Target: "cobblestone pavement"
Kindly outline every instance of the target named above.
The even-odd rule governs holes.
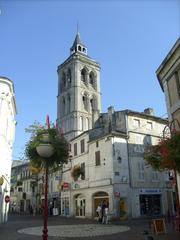
[[[101,236],[103,232],[103,235],[109,235],[116,234],[116,233],[128,231],[130,228],[126,226],[111,225],[97,224],[76,224],[72,225],[63,225],[49,226],[48,229],[48,234],[49,236],[60,237],[90,237]],[[18,230],[18,234],[19,233],[34,235],[41,236],[42,234],[42,227],[32,227],[34,228],[29,228]]]
[[[47,240],[112,240],[146,240],[142,234],[143,230],[149,230],[149,221],[146,219],[131,220],[118,222],[109,225],[105,225],[97,224],[94,220],[82,219],[66,218],[58,216],[49,217],[48,222],[49,235],[55,234],[53,236],[49,236]],[[43,221],[41,216],[10,215],[8,223],[4,224],[0,224],[0,240],[38,240],[42,239],[41,232]],[[167,234],[155,235],[151,232],[150,233],[154,240],[180,240],[180,238],[177,231],[173,230],[172,226],[166,223]],[[32,234],[28,234],[17,232],[20,231],[25,231],[26,228],[31,228],[27,230]],[[38,235],[33,235],[35,228]],[[120,230],[127,230],[123,232]],[[129,230],[126,228],[129,227]]]

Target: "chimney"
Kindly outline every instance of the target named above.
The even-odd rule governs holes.
[[[152,108],[146,108],[145,110],[144,108],[144,113],[148,115],[154,116],[154,109]]]
[[[115,107],[111,106],[109,107],[108,108],[108,118],[111,123],[112,123],[112,116],[114,113],[114,108]]]

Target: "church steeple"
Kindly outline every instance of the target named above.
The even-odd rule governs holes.
[[[81,40],[78,30],[71,48],[71,56],[66,59],[62,64],[58,66],[58,90],[57,107],[58,111],[57,116],[57,122],[59,127],[63,129],[64,136],[69,140],[77,136],[83,132],[91,129],[94,122],[95,117],[95,113],[101,112],[101,104],[100,81],[100,65],[94,60],[87,56],[87,50],[83,42]]]
[[[87,55],[87,50],[86,46],[82,42],[80,38],[80,34],[81,33],[77,32],[74,42],[71,48],[70,49],[70,54],[72,54],[76,52],[77,52]]]

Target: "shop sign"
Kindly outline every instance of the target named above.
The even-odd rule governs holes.
[[[0,186],[2,186],[4,182],[4,181],[3,177],[0,177]]]
[[[7,194],[5,197],[5,202],[8,203],[10,202],[10,198]]]
[[[52,198],[56,198],[59,197],[59,192],[53,192],[52,194]]]
[[[55,180],[58,181],[62,180],[61,179],[61,176],[55,176]]]
[[[63,189],[69,189],[69,183],[68,182],[64,182],[63,185]]]
[[[161,194],[162,192],[162,190],[160,189],[140,189],[139,192],[141,194]]]
[[[78,183],[74,183],[73,185],[73,189],[79,189],[80,187],[80,185]]]
[[[115,193],[115,197],[120,197],[120,192],[116,191]]]

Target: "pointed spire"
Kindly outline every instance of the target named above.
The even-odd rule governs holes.
[[[72,47],[75,47],[77,44],[84,45],[81,41],[80,38],[80,33],[78,31],[77,33]]]
[[[70,54],[72,54],[76,52],[83,53],[81,54],[86,54],[87,56],[87,49],[83,42],[81,41],[80,36],[78,22],[77,25],[77,33],[73,44],[71,48],[70,49]]]

